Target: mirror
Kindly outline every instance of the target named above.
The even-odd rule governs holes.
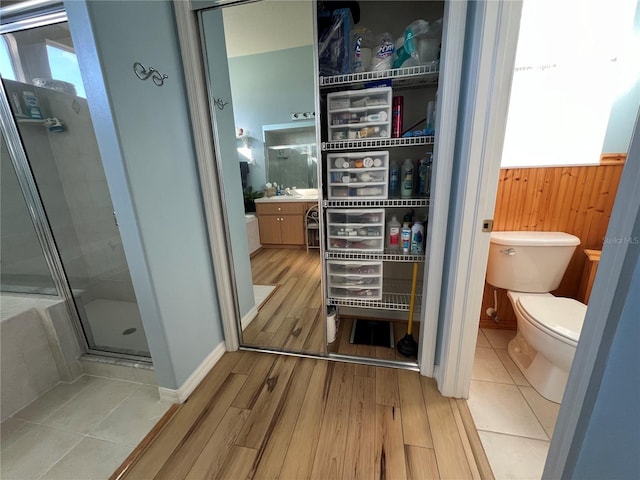
[[[306,125],[291,124],[265,125],[263,129],[263,139],[265,150],[266,177],[269,183],[277,183],[285,187],[307,188],[317,188],[318,184],[317,177],[318,170],[315,131],[315,122],[299,122]]]
[[[264,0],[210,8],[199,12],[212,118],[215,130],[217,164],[222,188],[239,311],[240,345],[317,354],[326,352],[322,299],[321,272],[317,224],[313,233],[308,227],[308,213],[318,206],[318,171],[315,121],[310,113],[315,111],[317,74],[314,49],[313,2]],[[250,193],[257,213],[247,212],[242,207],[243,189],[245,203]],[[283,186],[282,196],[275,196],[275,189],[264,190],[268,181]],[[316,242],[312,245],[308,242],[311,232]],[[287,192],[283,187],[297,187]]]

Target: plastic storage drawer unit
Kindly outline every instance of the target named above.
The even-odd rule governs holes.
[[[385,151],[376,151],[372,152],[327,154],[328,199],[335,199],[354,198],[361,199],[388,199],[388,185],[389,153]]]
[[[327,214],[327,233],[329,250],[342,251],[383,252],[384,248],[385,209],[328,209]]]
[[[329,93],[327,97],[328,109],[327,119],[328,123],[329,140],[334,141],[379,138],[387,138],[391,136],[392,87],[379,87],[368,89]]]
[[[362,262],[340,261],[328,261],[328,275],[329,297],[345,299],[361,299],[380,300],[382,297],[382,273],[383,271],[382,262]]]

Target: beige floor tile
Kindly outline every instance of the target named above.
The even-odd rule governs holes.
[[[515,480],[537,480],[541,478],[550,442],[490,432],[479,431],[479,435],[496,480],[510,479]]]
[[[79,435],[39,425],[32,424],[32,428],[11,445],[2,451],[2,459],[0,477],[4,480],[21,480],[38,479],[84,438]]]
[[[515,384],[521,386],[531,386],[520,370],[510,357],[506,349],[495,349],[495,352],[498,357],[512,378]]]
[[[170,403],[159,399],[158,388],[150,386],[140,386],[132,395],[125,400],[112,412],[90,431],[90,435],[111,441],[136,446],[158,421],[171,405]]]
[[[491,348],[491,346],[487,338],[484,334],[481,328],[480,330],[479,328],[476,346],[479,347]]]
[[[513,380],[492,348],[476,347],[474,363],[472,373],[472,379],[502,383],[513,384]]]
[[[498,349],[506,349],[509,341],[516,335],[516,331],[512,330],[494,329],[486,329],[482,329],[482,330],[492,347]]]
[[[0,424],[0,449],[3,451],[32,429],[33,425],[24,421],[9,417]]]
[[[521,386],[520,389],[523,395],[550,438],[552,436],[559,410],[560,404],[555,403],[548,400],[541,396],[534,388],[530,387]]]
[[[479,430],[483,430],[544,440],[549,440],[547,435],[519,389],[514,385],[472,380],[468,402],[476,426]]]
[[[133,447],[91,438],[85,438],[77,445],[43,476],[41,480],[68,480],[72,479],[93,480],[107,480],[132,451]]]
[[[81,395],[78,395],[43,421],[45,425],[71,432],[86,434],[91,431],[126,398],[134,392],[140,385],[135,383],[92,377]]]
[[[90,382],[87,376],[82,376],[71,384],[61,383],[15,414],[14,417],[36,423],[40,423],[81,392]]]

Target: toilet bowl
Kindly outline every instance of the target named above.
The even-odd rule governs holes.
[[[573,299],[553,296],[550,292],[558,288],[574,251],[580,240],[575,236],[562,232],[546,232],[503,231],[491,233],[487,278],[487,283],[495,287],[506,289],[517,319],[517,333],[508,346],[508,354],[536,391],[549,400],[560,403],[562,398],[582,327],[587,306]]]
[[[544,397],[553,402],[560,403],[562,398],[582,327],[587,306],[577,300],[545,294],[534,294],[510,291],[507,294],[513,307],[517,320],[517,334],[508,344],[508,354],[534,388]]]

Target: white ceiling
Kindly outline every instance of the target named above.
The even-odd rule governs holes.
[[[308,0],[264,0],[262,1],[227,7],[223,9],[223,15],[227,52],[228,58],[268,52],[313,44],[313,29],[312,2]]]

